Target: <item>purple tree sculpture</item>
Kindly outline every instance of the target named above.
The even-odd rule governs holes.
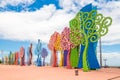
[[[41,55],[43,59],[43,66],[45,66],[45,59],[48,55],[48,53],[46,49],[44,48],[43,47],[41,54]]]

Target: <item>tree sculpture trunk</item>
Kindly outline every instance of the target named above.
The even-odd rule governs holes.
[[[88,47],[88,41],[86,40],[85,48],[83,54],[83,71],[87,72],[88,70],[89,72],[89,68],[87,59]]]
[[[45,58],[43,58],[43,66],[45,66]]]
[[[73,68],[77,68],[78,67],[79,55],[79,48],[78,50],[79,46],[74,47],[76,48],[71,49],[70,57],[70,61],[71,65]]]
[[[63,65],[63,53],[61,49],[60,54],[61,58],[60,56],[60,62],[59,66],[62,67]]]
[[[70,69],[72,68],[70,64],[70,50],[68,50],[67,61],[67,68]]]
[[[57,67],[57,59],[56,50],[54,50],[56,49],[52,50],[53,57],[53,61],[52,65],[53,67]]]
[[[64,50],[64,66],[67,66],[67,60],[68,50]]]

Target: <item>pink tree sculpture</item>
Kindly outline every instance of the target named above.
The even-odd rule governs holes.
[[[15,65],[18,65],[19,57],[19,52],[15,52]]]
[[[63,49],[63,50],[67,50],[68,51],[67,58],[67,68],[71,68],[70,61],[70,51],[71,47],[70,38],[69,34],[70,36],[70,29],[67,27],[66,26],[62,32],[61,37],[61,45]],[[65,58],[64,57],[64,59],[65,59]]]
[[[20,64],[21,66],[25,65],[24,62],[25,58],[24,60],[25,56],[25,51],[24,47],[21,47],[20,50]]]

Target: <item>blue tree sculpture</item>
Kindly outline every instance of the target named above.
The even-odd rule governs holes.
[[[41,63],[41,56],[42,44],[39,38],[38,41],[38,42],[35,49],[35,53],[37,56],[36,66],[42,66]]]
[[[41,55],[43,59],[43,66],[45,66],[45,59],[48,55],[48,53],[46,49],[44,48],[43,47],[41,54]]]

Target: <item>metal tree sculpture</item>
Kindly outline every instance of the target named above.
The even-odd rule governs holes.
[[[52,37],[50,38],[48,46],[51,51],[52,51],[51,58],[51,65],[54,67],[58,66],[57,65],[57,58],[56,51],[54,45],[57,38],[57,36],[58,32],[54,32],[54,34],[50,36]]]
[[[87,57],[87,61],[89,64],[89,69],[95,69],[93,70],[98,69],[100,68],[100,66],[98,62],[96,54],[97,54],[96,47],[97,49],[97,42],[99,41],[93,42],[92,43],[89,39],[88,44],[89,42],[88,46]],[[82,61],[83,57],[83,52],[85,48],[85,47],[86,46],[81,44],[80,54],[79,61],[78,68],[83,68],[83,63],[82,65],[83,61],[82,63],[83,59]],[[80,11],[85,12],[91,12],[93,10],[97,10],[97,7],[92,6],[92,4],[89,4],[87,5],[80,10]],[[95,18],[92,19],[95,21]],[[81,16],[81,15],[80,14],[80,16]]]
[[[9,56],[5,56],[5,64],[9,64]]]
[[[12,59],[11,55],[12,57],[12,52],[10,50],[10,53],[8,57],[9,57],[9,64],[12,64]]]
[[[81,11],[77,14],[80,14],[79,19],[80,17],[80,23],[81,21],[80,26],[80,30],[82,35],[82,39],[81,42],[82,40],[82,45],[86,45],[85,46],[83,53],[83,59],[82,57],[83,63],[83,70],[85,71],[89,71],[89,66],[88,66],[89,64],[87,60],[88,50],[89,41],[92,42],[97,42],[99,38],[107,34],[108,30],[108,28],[111,24],[112,23],[112,19],[109,17],[105,17],[101,14],[97,13],[97,11],[95,10],[90,11],[92,12],[83,12]]]
[[[70,40],[70,29],[67,27],[65,27],[61,34],[61,45],[63,50],[69,50],[70,48],[70,43],[71,45]]]
[[[22,66],[26,64],[24,62],[25,58],[25,51],[24,47],[21,47],[20,50],[20,65]]]
[[[72,46],[70,58],[71,66],[74,67],[78,67],[79,55],[79,51],[81,40],[81,36],[80,27],[79,14],[80,13],[78,13],[75,18],[70,21],[70,41],[72,44]]]
[[[74,19],[71,20],[69,24],[70,24],[70,41],[72,44],[72,48],[76,48],[75,47],[80,45],[81,41],[81,36],[82,36],[80,31],[80,27],[79,14],[77,14]]]
[[[38,42],[36,46],[35,53],[37,55],[37,59],[36,64],[37,66],[41,66],[41,54],[42,48],[42,44],[39,38],[38,41]]]
[[[67,27],[65,27],[61,34],[61,44],[62,48],[64,51],[64,66],[67,66],[67,68],[71,68],[70,61],[70,51],[71,47],[70,38],[70,29]]]
[[[54,44],[55,50],[62,50],[61,43],[60,45],[61,39],[61,35],[58,33],[56,36],[56,40]]]
[[[15,62],[15,53],[12,53],[12,64],[16,63]]]
[[[43,66],[45,66],[45,59],[48,55],[48,53],[46,49],[44,48],[43,47],[41,54],[41,55],[43,59]]]
[[[31,65],[29,64],[30,54],[30,49],[29,51],[30,47],[28,47],[27,50],[27,65]]]
[[[58,64],[60,67],[63,59],[62,58],[62,53],[61,40],[61,35],[58,33],[56,37],[56,40],[54,46],[56,51],[60,51],[61,58],[60,59],[60,64]]]
[[[15,52],[15,65],[18,65],[19,57],[19,52]]]

